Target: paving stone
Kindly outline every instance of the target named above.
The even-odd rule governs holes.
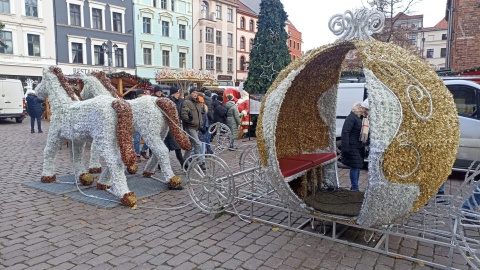
[[[168,265],[176,267],[185,262],[189,260],[192,256],[186,253],[182,253],[182,254],[177,255],[172,258],[169,260],[167,262]]]
[[[222,264],[222,267],[228,269],[237,269],[243,262],[239,260],[235,259],[231,259]]]

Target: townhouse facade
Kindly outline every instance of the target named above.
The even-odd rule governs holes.
[[[0,0],[0,20],[5,26],[3,30],[0,30],[0,38],[8,47],[0,47],[0,78],[8,78],[19,79],[24,83],[29,78],[35,80],[39,80],[42,75],[42,67],[56,64],[56,50],[54,25],[53,6],[52,1],[32,0]]]
[[[192,16],[194,24],[192,28],[193,36],[193,68],[197,70],[208,71],[216,78],[221,86],[233,86],[236,75],[236,45],[237,35],[236,31],[237,9],[238,6],[234,0],[192,0],[193,11]]]
[[[257,31],[257,25],[258,15],[251,9],[240,1],[238,3],[239,6],[237,12],[237,34],[238,38],[237,43],[237,50],[236,52],[237,56],[236,77],[235,84],[239,85],[240,82],[244,82],[247,78],[248,74],[248,66],[250,59],[250,53],[254,46],[254,41],[255,35]]]
[[[192,45],[192,5],[191,0],[134,0],[135,49],[135,53],[136,63],[135,67],[137,75],[155,82],[155,71],[164,68],[176,69],[193,67],[192,56],[193,52]]]
[[[448,26],[446,20],[442,19],[439,23],[432,27],[423,28],[420,38],[421,50],[422,52],[421,57],[425,59],[434,70],[440,70],[445,69],[447,52],[447,34]]]
[[[286,25],[286,30],[289,36],[287,42],[291,57],[291,60],[294,61],[301,57],[302,55],[302,33],[296,29],[292,22],[289,20],[287,20]]]
[[[480,3],[476,0],[447,0],[447,10],[446,18],[448,22],[448,30],[447,55],[449,56],[447,59],[447,67],[453,71],[459,71],[480,66],[480,50],[478,50],[478,45],[480,41],[479,21],[480,15]]]
[[[134,35],[132,0],[125,0],[121,1],[113,0],[54,0],[55,21],[56,35],[55,39],[57,46],[57,65],[62,68],[64,74],[85,73],[102,70],[107,72],[120,71],[135,74]]]

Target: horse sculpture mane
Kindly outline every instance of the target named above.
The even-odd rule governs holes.
[[[111,83],[110,79],[106,77],[106,76],[105,72],[101,71],[97,71],[99,72],[92,72],[91,75],[98,79],[100,82],[112,96],[112,97],[116,98],[120,98],[115,88]]]
[[[74,101],[78,101],[82,99],[77,95],[75,93],[71,87],[68,83],[68,80],[63,73],[61,69],[57,66],[51,66],[49,69],[58,79],[60,83],[63,88],[67,93],[67,95]]]

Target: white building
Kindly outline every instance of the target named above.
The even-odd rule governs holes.
[[[232,0],[193,0],[193,30],[193,68],[197,70],[207,70],[212,73],[222,86],[233,86],[236,78],[236,68],[237,64],[236,49],[237,31],[236,26],[238,5]]]
[[[38,79],[42,76],[42,67],[56,64],[56,46],[55,42],[53,1],[37,0],[0,0],[0,21],[4,23],[5,28],[0,31],[0,38],[8,47],[6,48],[0,47],[0,77],[14,78],[19,79],[25,82],[27,78]]]
[[[439,70],[445,68],[446,63],[447,49],[447,37],[448,25],[447,20],[443,19],[438,23],[434,27],[424,28],[421,35],[421,46],[422,56],[429,64],[434,70]]]

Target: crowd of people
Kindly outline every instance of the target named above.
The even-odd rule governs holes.
[[[153,90],[152,96],[169,98],[172,102],[176,104],[178,113],[183,129],[189,137],[193,149],[182,154],[180,146],[169,131],[164,141],[169,151],[175,151],[176,158],[183,168],[184,162],[192,155],[201,153],[208,154],[213,154],[211,146],[213,138],[209,131],[209,127],[215,123],[221,123],[227,125],[233,135],[230,144],[229,151],[236,151],[235,141],[238,137],[241,120],[242,115],[236,105],[234,96],[231,94],[226,94],[226,102],[224,102],[224,96],[215,94],[208,89],[201,93],[197,88],[191,88],[182,99],[178,88],[174,86],[170,87],[168,96],[163,94],[160,86],[155,86]],[[134,134],[134,146],[138,160],[141,157],[148,159],[148,147],[145,143],[140,150],[141,139],[139,134]],[[135,99],[145,95],[145,90],[137,90]],[[201,169],[205,169],[204,163],[200,164]],[[188,167],[187,163],[184,167]]]

